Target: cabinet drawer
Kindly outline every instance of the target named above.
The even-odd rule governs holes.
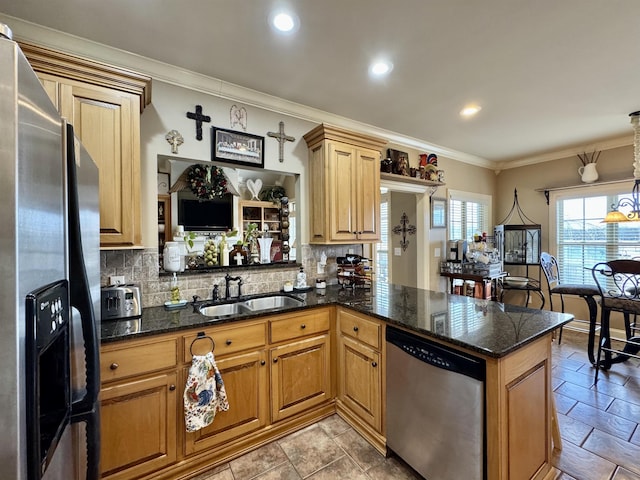
[[[277,343],[282,341],[295,339],[301,337],[322,332],[328,331],[330,327],[330,312],[326,309],[281,316],[269,322],[270,328],[270,339],[271,343]]]
[[[101,382],[106,382],[174,367],[177,365],[177,339],[167,339],[159,342],[132,345],[128,343],[126,346],[111,348],[104,348],[101,353]]]
[[[258,347],[264,346],[266,342],[265,323],[254,324],[238,326],[221,326],[195,331],[183,337],[184,347],[184,363],[190,363],[192,359],[192,353],[198,355],[203,355],[211,350],[211,342],[205,338],[195,341],[199,332],[203,332],[215,342],[214,354],[216,357]]]
[[[376,349],[381,349],[381,333],[382,327],[380,323],[373,320],[369,320],[363,317],[344,310],[339,310],[339,327],[341,333],[367,344]]]

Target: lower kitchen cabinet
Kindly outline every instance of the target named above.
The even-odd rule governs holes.
[[[102,477],[111,480],[127,480],[140,477],[174,463],[177,457],[177,403],[181,390],[177,384],[177,339],[165,337],[141,341],[123,342],[103,346],[101,354],[101,371],[102,387],[100,395],[101,421],[101,465]]]
[[[276,347],[270,350],[272,393],[272,407],[271,418],[274,423],[328,401],[332,398],[330,376],[330,350],[329,333],[319,336]]]
[[[223,379],[230,407],[228,411],[218,412],[212,424],[198,431],[185,434],[185,454],[187,455],[212,448],[249,434],[266,426],[268,422],[269,410],[269,403],[268,368],[266,364],[266,353],[263,349],[256,352],[226,356],[216,359],[216,363]],[[185,367],[183,377],[186,383],[189,368]],[[184,420],[180,426],[184,431]]]
[[[383,426],[384,402],[384,364],[382,355],[384,323],[367,316],[338,308],[337,323],[338,348],[337,408],[381,453],[386,454],[386,445]]]

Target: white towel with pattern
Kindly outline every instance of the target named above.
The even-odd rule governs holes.
[[[213,421],[218,411],[227,411],[229,406],[223,381],[215,362],[214,354],[210,352],[204,355],[194,355],[185,388],[184,395],[184,407],[186,431],[193,432],[210,425]]]

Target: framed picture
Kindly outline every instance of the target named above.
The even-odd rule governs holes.
[[[244,133],[235,131],[212,127],[212,161],[219,161],[262,168],[264,168],[264,137]]]
[[[431,197],[431,228],[446,228],[446,199]]]

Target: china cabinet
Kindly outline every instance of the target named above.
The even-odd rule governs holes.
[[[140,210],[141,206],[140,157],[140,115],[151,98],[151,78],[132,71],[27,43],[20,43],[21,48],[59,112],[74,126],[75,132],[99,168],[100,222],[101,237],[100,242],[102,247],[128,247],[141,245]]]
[[[304,135],[309,151],[309,164],[308,171],[309,185],[310,243],[319,244],[345,244],[357,242],[377,242],[380,238],[380,151],[387,144],[385,140],[323,124]]]

